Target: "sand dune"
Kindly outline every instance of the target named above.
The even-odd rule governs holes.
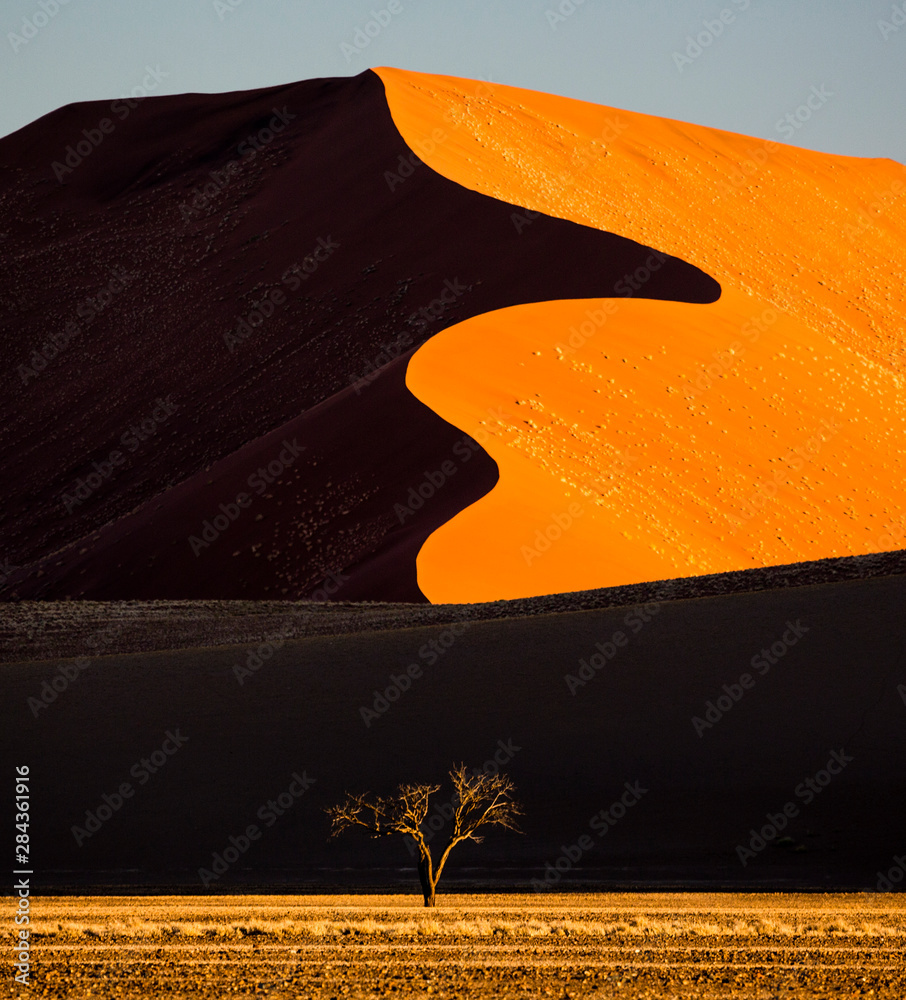
[[[715,305],[624,301],[609,315],[602,300],[545,303],[486,314],[445,331],[415,353],[407,373],[407,385],[446,419],[481,439],[501,471],[495,489],[433,533],[419,556],[419,584],[432,601],[447,602],[509,598],[879,551],[890,546],[889,529],[904,523],[902,442],[906,434],[900,379],[782,313],[761,333],[751,326],[751,302],[744,294],[727,289]],[[505,423],[487,424],[487,407],[508,413]],[[700,359],[711,357],[714,376]]]
[[[891,527],[904,523],[900,484],[906,297],[892,265],[906,249],[906,168],[892,161],[830,156],[757,139],[508,87],[381,68],[394,120],[405,138],[433,168],[465,186],[523,206],[625,235],[699,265],[722,284],[721,298],[704,307],[644,302],[657,257],[612,287],[610,301],[554,303],[499,311],[447,330],[415,354],[406,382],[419,398],[456,425],[476,434],[489,407],[509,407],[506,427],[489,427],[486,448],[502,471],[495,490],[434,533],[419,554],[419,582],[427,596],[436,601],[488,599],[881,550]]]
[[[3,466],[11,486],[0,520],[4,595],[44,599],[301,599],[476,602],[574,591],[891,550],[906,524],[900,493],[904,295],[890,268],[906,246],[906,177],[900,164],[819,154],[680,123],[496,85],[383,69],[346,80],[320,80],[246,93],[155,98],[131,107],[99,102],[65,107],[0,142],[9,209],[9,273],[0,338],[18,374],[6,399]]]
[[[493,487],[498,468],[478,443],[411,395],[403,381],[411,352],[447,325],[516,303],[605,294],[627,269],[641,268],[653,249],[597,228],[543,215],[521,232],[518,207],[464,188],[426,167],[398,135],[377,75],[369,72],[348,80],[318,80],[248,93],[150,98],[121,119],[106,102],[67,106],[0,142],[9,211],[7,306],[0,341],[18,376],[5,397],[3,463],[10,489],[0,516],[0,550],[13,568],[4,572],[5,593],[38,598],[297,598],[320,594],[334,598],[418,601],[415,556],[429,534]],[[650,283],[649,296],[707,303],[720,295],[718,282],[698,268],[670,256]],[[73,167],[58,168],[69,139],[87,154]],[[115,124],[97,148],[88,141],[102,119]]]

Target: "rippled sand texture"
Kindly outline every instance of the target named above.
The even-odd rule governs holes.
[[[723,295],[712,305],[646,301],[644,270],[616,283],[613,298],[519,306],[476,317],[432,337],[410,363],[406,385],[432,409],[479,440],[501,469],[498,486],[430,536],[418,558],[419,587],[433,602],[491,600],[886,550],[891,524],[901,521],[903,404],[905,296],[896,263],[906,250],[906,168],[896,162],[827,155],[733,134],[504,86],[381,68],[390,108],[402,136],[434,170],[465,186],[527,208],[513,225],[527,232],[537,211],[614,232],[695,264],[720,282]]]

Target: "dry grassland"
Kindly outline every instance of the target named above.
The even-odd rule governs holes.
[[[42,997],[483,997],[770,998],[860,996],[901,1000],[906,994],[906,902],[898,895],[657,894],[515,895],[446,895],[434,911],[425,911],[416,896],[124,897],[49,898],[35,902],[32,995]]]

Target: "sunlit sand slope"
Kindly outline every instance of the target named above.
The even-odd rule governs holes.
[[[408,383],[448,420],[476,434],[501,470],[497,487],[430,536],[419,557],[419,585],[434,600],[485,600],[779,564],[837,554],[879,551],[891,545],[883,530],[901,505],[903,464],[898,448],[906,428],[894,378],[778,311],[772,323],[752,319],[751,298],[731,290],[721,298],[721,307],[649,301],[577,300],[516,307],[473,318],[426,343],[409,363]]]
[[[498,486],[431,536],[419,556],[419,587],[434,601],[494,599],[887,549],[885,531],[903,517],[900,455],[906,300],[896,264],[906,250],[906,168],[892,161],[830,156],[762,140],[498,85],[380,69],[395,123],[406,140],[433,169],[466,186],[527,208],[555,215],[627,236],[695,264],[722,283],[721,300],[704,306],[643,301],[658,258],[614,286],[614,298],[503,309],[442,332],[416,354],[406,375],[409,389],[446,419],[477,436],[501,468]]]

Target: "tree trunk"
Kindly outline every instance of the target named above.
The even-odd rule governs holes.
[[[419,877],[423,894],[425,907],[435,907],[435,886],[432,882],[429,861],[424,858],[420,858],[418,865],[418,869]]]

